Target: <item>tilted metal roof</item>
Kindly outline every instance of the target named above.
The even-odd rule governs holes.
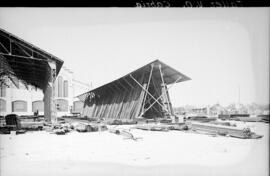
[[[150,63],[145,65],[138,69],[120,78],[115,80],[96,88],[89,91],[78,96],[77,96],[80,100],[84,100],[88,95],[92,93],[100,95],[104,93],[106,89],[116,89],[125,91],[130,86],[132,86],[132,84],[137,84],[131,79],[130,75],[131,75],[135,78],[139,78],[144,74],[149,75],[151,71],[151,65],[153,66],[152,77],[155,79],[161,79],[159,67],[160,67],[163,75],[164,83],[168,85],[173,83],[184,82],[182,81],[192,80],[189,77],[169,66],[159,60],[154,60],[154,61]]]

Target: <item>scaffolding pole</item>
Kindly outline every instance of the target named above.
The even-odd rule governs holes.
[[[153,64],[151,64],[151,71],[150,72],[148,81],[146,90],[148,91],[151,79],[152,75],[153,68]],[[144,110],[145,102],[147,98],[147,94],[146,93],[143,99],[142,110],[140,116],[143,114],[144,114]]]

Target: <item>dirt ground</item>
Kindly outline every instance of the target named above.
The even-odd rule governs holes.
[[[78,175],[82,176],[87,175],[178,175],[198,175],[202,176],[207,175],[246,175],[263,176],[269,175],[269,124],[258,122],[241,124],[242,125],[249,125],[252,131],[265,136],[260,139],[241,139],[221,136],[215,137],[207,135],[191,133],[180,131],[159,132],[157,131],[146,131],[135,129],[131,129],[132,135],[143,138],[136,141],[124,138],[123,136],[114,134],[108,131],[85,133],[72,132],[65,135],[61,135],[51,134],[45,131],[28,132],[20,135],[0,135],[0,156],[1,160],[0,167],[1,171],[0,176],[34,176],[38,175],[45,176],[54,175],[65,176]],[[108,128],[124,128],[128,129],[130,126],[111,126]]]

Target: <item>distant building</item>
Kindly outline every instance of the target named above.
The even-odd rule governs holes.
[[[207,115],[207,107],[202,107],[204,108],[193,108],[192,111],[193,114],[202,115]]]
[[[38,110],[39,114],[42,115],[44,114],[44,109],[43,94],[42,90],[36,88],[32,86],[26,86],[19,81],[19,88],[13,85],[10,87],[0,86],[0,115],[4,115],[14,113],[20,115],[32,115]],[[55,100],[57,112],[57,116],[68,115],[72,113],[80,113],[81,109],[82,109],[83,103],[74,97],[82,93],[90,90],[90,85],[79,81],[73,78],[73,72],[69,69],[63,66],[55,82]]]
[[[216,116],[220,114],[228,114],[228,111],[225,109],[227,108],[225,108],[218,103],[215,104],[209,107],[209,115]]]

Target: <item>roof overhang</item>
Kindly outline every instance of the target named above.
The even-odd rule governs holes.
[[[0,29],[0,55],[1,59],[0,66],[0,71],[1,83],[3,83],[2,77],[4,76],[10,78],[15,77],[23,81],[27,84],[35,86],[40,89],[45,90],[51,75],[51,68],[49,64],[50,62],[54,62],[56,66],[56,76],[57,76],[63,64],[63,61],[55,56],[37,47],[2,29]]]

